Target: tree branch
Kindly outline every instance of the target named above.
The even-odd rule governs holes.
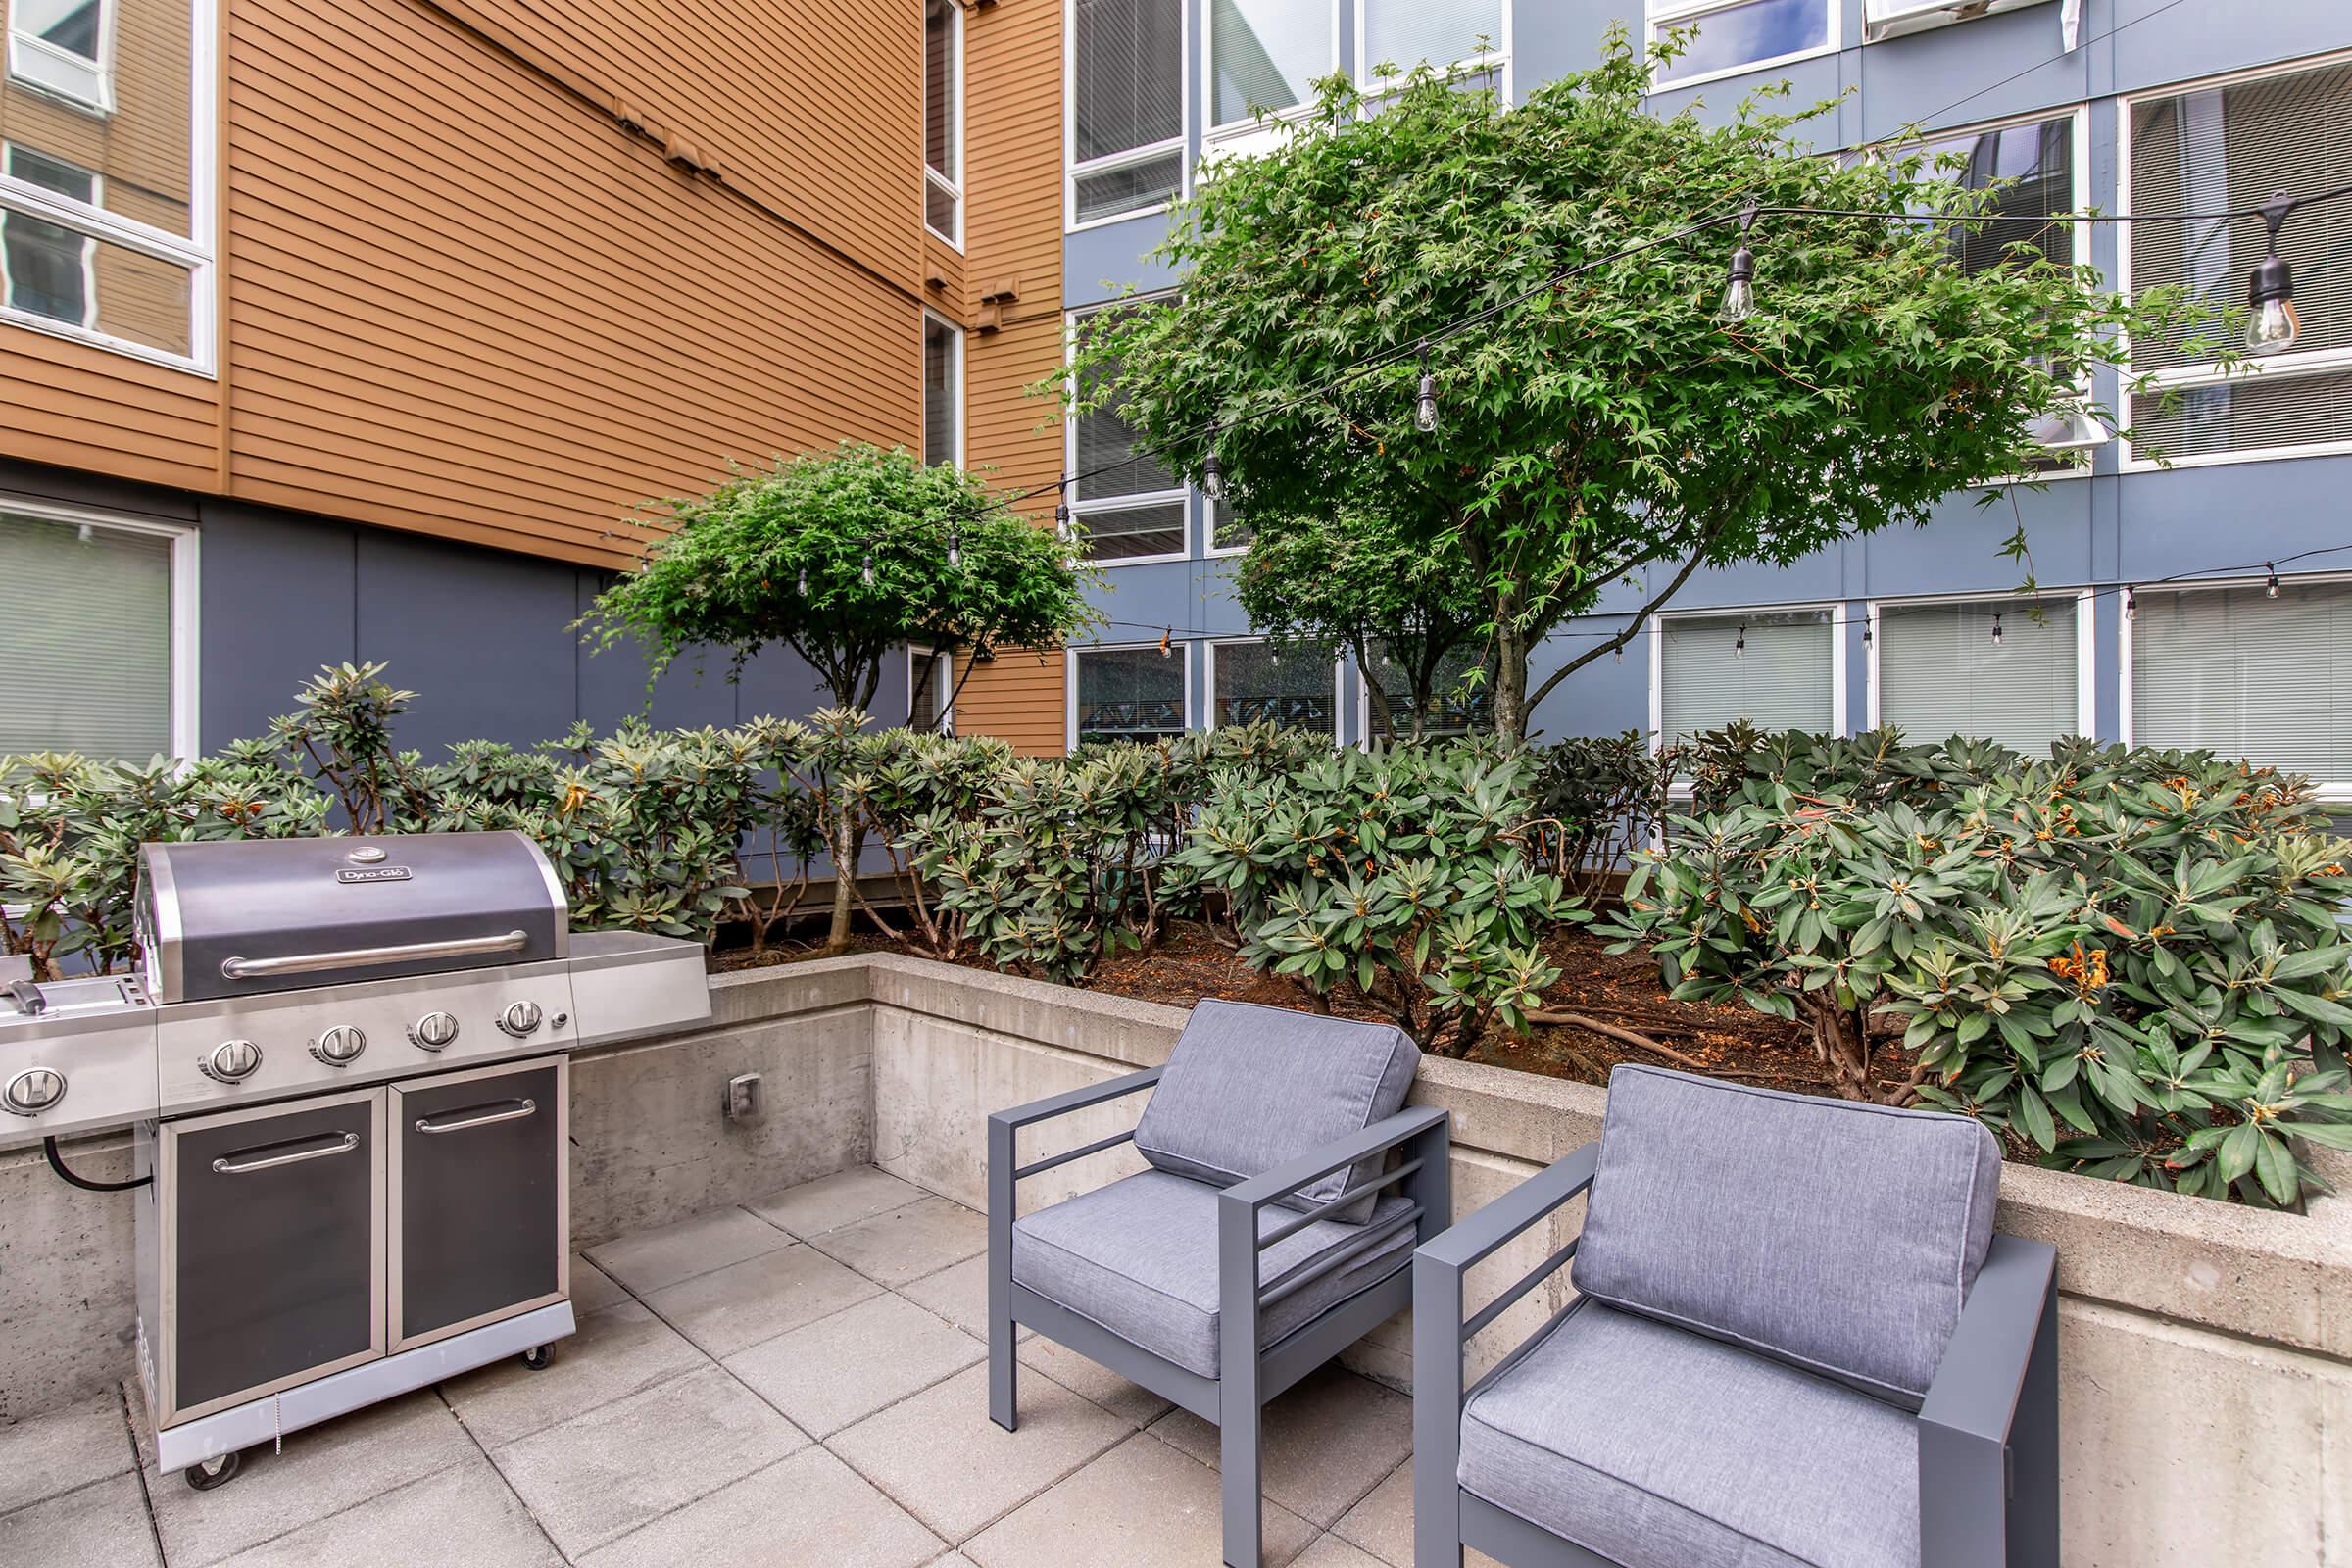
[[[1706,549],[1703,540],[1666,586],[1642,607],[1616,636],[1592,648],[1564,664],[1540,683],[1525,701],[1530,711],[1566,677],[1603,655],[1625,647],[1642,629],[1659,607],[1683,587],[1705,559]]]

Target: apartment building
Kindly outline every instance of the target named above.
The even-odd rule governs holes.
[[[2053,448],[2087,455],[2087,467],[2054,467],[2045,489],[1952,497],[1930,527],[1859,539],[1796,564],[1695,577],[1622,660],[1598,660],[1560,684],[1535,713],[1543,732],[1686,734],[1733,720],[1843,732],[1890,722],[1923,737],[1985,733],[2034,750],[2062,734],[2222,749],[2307,771],[2352,799],[2352,203],[2300,212],[2281,237],[2303,312],[2300,342],[2235,382],[2172,344],[2141,344],[2136,363],[2180,396],[2122,408],[2137,444],[2085,423],[2047,432]],[[1264,132],[1246,108],[1301,102],[1314,78],[1390,62],[1458,64],[1513,95],[1588,64],[1613,22],[1635,32],[1694,23],[1699,40],[1656,84],[1656,108],[1724,114],[1757,83],[1787,78],[1797,101],[1839,98],[1822,150],[1855,149],[1922,124],[1936,146],[1966,155],[1970,180],[2014,180],[2019,211],[2212,211],[2352,182],[2352,11],[2337,0],[2277,0],[2253,9],[2180,0],[1070,0],[1064,272],[1072,321],[1126,289],[1181,289],[1150,257],[1200,161]],[[1064,663],[1065,742],[1277,714],[1356,741],[1387,728],[1389,672],[1270,655],[1226,588],[1247,526],[1145,461],[1114,468],[1074,499],[1110,584],[1102,605],[1113,627]],[[2062,259],[2086,258],[2122,289],[2181,282],[2242,302],[2263,224],[2069,224],[2046,238]],[[1113,417],[1094,416],[1068,432],[1073,471],[1114,463],[1128,437]],[[1627,590],[1551,640],[1551,668],[1646,599]],[[2022,569],[1995,547],[2023,521],[2040,593],[2028,605],[2014,597]],[[2111,377],[2093,391],[2117,407]]]
[[[0,753],[61,748],[144,760],[253,735],[320,662],[377,658],[420,697],[403,738],[426,748],[468,735],[535,742],[584,716],[606,726],[646,702],[645,665],[627,649],[591,655],[571,623],[635,548],[622,522],[642,501],[704,489],[727,468],[853,436],[996,469],[1008,485],[1052,480],[1060,444],[1025,392],[1060,356],[1062,0],[708,0],[691,8],[613,0],[7,0],[0,143]],[[720,665],[669,675],[653,706],[664,723],[810,710],[819,699],[797,660],[769,654],[730,686]],[[1059,749],[1062,713],[971,683],[977,720]],[[904,714],[907,687],[891,682],[879,707]]]

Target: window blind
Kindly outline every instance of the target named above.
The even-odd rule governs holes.
[[[1212,728],[1265,721],[1327,735],[1334,734],[1336,714],[1334,653],[1328,648],[1307,644],[1287,644],[1277,650],[1271,643],[1254,641],[1214,644]]]
[[[1212,0],[1210,16],[1213,122],[1220,124],[1247,120],[1255,110],[1284,110],[1306,102],[1313,80],[1334,71],[1332,16],[1328,7],[1292,0]]]
[[[2080,730],[2077,603],[2068,599],[2034,606],[1975,604],[1882,607],[1876,635],[1880,722],[1903,729],[1915,742],[1937,742],[1953,736],[1993,739],[2034,758],[2047,755],[2051,742]],[[2003,635],[1998,645],[1991,640],[1996,615]]]
[[[9,673],[0,684],[0,755],[74,751],[98,759],[143,763],[171,751],[171,542],[167,537],[0,514],[0,581],[9,585],[10,607],[0,618],[0,662]]]
[[[2137,593],[2132,630],[2132,732],[2136,744],[2205,750],[2311,775],[2323,783],[2352,783],[2352,585],[2286,585],[2273,601],[2258,587]]]
[[[1672,618],[1662,622],[1661,729],[1668,739],[1682,739],[1743,719],[1763,729],[1827,733],[1835,728],[1832,627],[1827,612],[1812,611]],[[1744,635],[1744,654],[1736,646]]]
[[[1491,51],[1499,53],[1504,43],[1502,0],[1362,0],[1363,55],[1368,65],[1393,64],[1405,72],[1423,63],[1442,69],[1478,55],[1482,37]]]
[[[1165,657],[1155,649],[1071,650],[1069,657],[1076,661],[1076,728],[1080,740],[1153,739],[1182,732],[1186,728],[1185,661],[1181,644]]]
[[[1083,163],[1183,135],[1182,0],[1075,0],[1073,15],[1074,160]]]

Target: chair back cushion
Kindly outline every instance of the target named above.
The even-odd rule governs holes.
[[[1988,1130],[1964,1117],[1787,1094],[1641,1066],[1619,1065],[1612,1072],[1596,1169],[1571,1277],[1577,1289],[1612,1305],[1748,1348],[1915,1410],[1919,1408],[1990,1243],[2001,1152]]]
[[[1161,1170],[1225,1187],[1257,1176],[1398,1111],[1417,1070],[1420,1053],[1409,1037],[1392,1025],[1345,1020],[1276,1007],[1206,999],[1196,1004],[1138,1123],[1134,1143],[1147,1161]],[[1379,1155],[1320,1178],[1280,1202],[1304,1211],[1378,1173],[1386,1156]],[[1375,1196],[1368,1195],[1326,1217],[1359,1223],[1370,1213]]]

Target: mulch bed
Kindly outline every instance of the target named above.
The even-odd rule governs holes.
[[[1774,1088],[1826,1093],[1804,1030],[1740,1004],[1718,1006],[1674,1000],[1661,990],[1656,962],[1642,953],[1610,956],[1599,941],[1576,929],[1561,929],[1544,944],[1562,975],[1545,996],[1546,1010],[1576,1014],[1649,1038],[1666,1051],[1655,1052],[1605,1033],[1566,1023],[1540,1022],[1527,1038],[1498,1033],[1475,1052],[1470,1059],[1567,1079],[1599,1083],[1619,1060],[1681,1067]],[[1150,956],[1123,955],[1098,967],[1085,988],[1186,1007],[1204,996],[1298,1007],[1304,994],[1290,981],[1253,971],[1198,922],[1178,921]],[[807,959],[816,949],[797,946],[760,956],[741,949],[721,950],[714,966],[727,970]],[[1910,1066],[1892,1041],[1881,1047],[1881,1076],[1898,1081]],[[903,944],[863,931],[851,942],[854,952],[905,951]],[[1345,1015],[1374,1016],[1343,1004],[1334,1008]],[[966,957],[969,967],[988,968],[986,960]]]

